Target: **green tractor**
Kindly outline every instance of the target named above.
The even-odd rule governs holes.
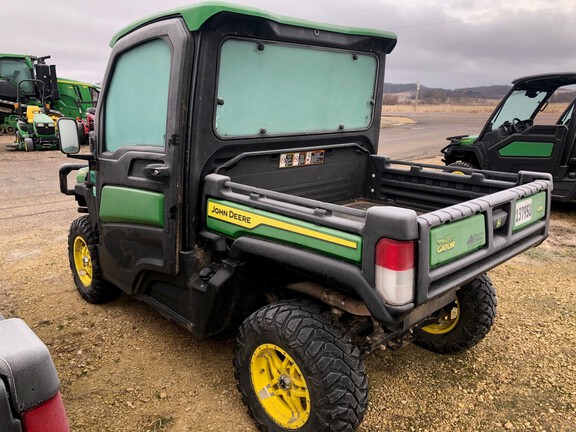
[[[514,173],[525,170],[549,173],[553,176],[554,188],[552,199],[559,201],[576,201],[576,113],[574,108],[576,101],[574,87],[569,87],[576,85],[576,73],[556,73],[530,76],[514,80],[512,88],[499,104],[488,120],[479,135],[475,136],[466,135],[449,137],[450,144],[441,150],[444,155],[443,161],[448,165],[461,167],[463,173],[470,173],[469,169],[477,169],[510,172]],[[541,114],[557,105],[564,100],[561,113],[551,125]]]
[[[60,99],[54,103],[54,108],[65,116],[75,118],[77,122],[77,129],[80,143],[84,145],[88,142],[89,133],[94,130],[95,110],[100,91],[99,87],[95,85],[70,79],[58,78],[57,81],[60,95]]]
[[[18,90],[18,96],[15,108],[20,115],[16,122],[16,135],[15,142],[6,146],[19,150],[32,151],[42,149],[58,149],[58,139],[56,133],[56,125],[54,116],[50,116],[46,113],[49,109],[45,101],[45,95],[44,84],[41,80],[28,79],[19,81],[17,88]],[[29,84],[37,88],[36,92],[39,96],[40,106],[23,103],[24,98],[20,97],[24,93],[23,88]]]
[[[99,86],[74,80],[57,77],[55,66],[45,64],[45,60],[50,56],[41,57],[13,54],[0,54],[0,134],[13,135],[20,132],[18,125],[18,119],[22,120],[16,104],[18,98],[25,100],[26,105],[42,107],[54,122],[60,117],[65,116],[75,118],[77,122],[77,129],[80,143],[85,145],[88,141],[88,137],[94,126],[94,112],[100,90]],[[43,82],[44,102],[42,102],[37,85],[28,81],[18,91],[18,85],[21,81],[38,79]],[[25,150],[25,146],[20,144],[25,138],[21,137],[16,139],[17,146],[11,145],[9,147]],[[45,148],[54,148],[51,145]]]
[[[56,70],[54,65],[48,65],[44,62],[50,56],[39,57],[17,54],[0,54],[0,134],[15,134],[17,130],[17,122],[21,115],[16,104],[19,98],[27,105],[42,106],[41,98],[45,98],[45,103],[52,104],[60,98],[56,76]],[[37,80],[42,81],[42,95],[39,94],[40,88],[35,82],[29,80]],[[19,82],[26,82],[19,88]]]

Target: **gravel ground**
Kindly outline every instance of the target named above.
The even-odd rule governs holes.
[[[4,150],[6,138],[0,138],[0,310],[6,316],[21,316],[48,345],[60,375],[65,405],[74,431],[256,431],[236,391],[232,366],[232,337],[197,340],[144,305],[126,296],[104,306],[88,305],[76,294],[68,266],[66,243],[68,226],[77,215],[73,198],[58,193],[57,167],[67,160],[57,152],[16,153]],[[397,352],[384,351],[374,354],[366,360],[370,382],[370,405],[360,431],[398,430],[411,431],[478,430],[575,431],[576,425],[576,206],[554,207],[550,239],[538,248],[508,262],[490,273],[499,296],[499,309],[495,325],[485,340],[467,353],[456,356],[434,355],[415,346],[409,346]]]

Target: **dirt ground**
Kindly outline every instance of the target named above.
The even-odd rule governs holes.
[[[69,224],[77,216],[74,198],[59,194],[57,169],[67,159],[58,152],[23,153],[5,150],[6,138],[0,138],[0,310],[6,317],[22,317],[49,347],[61,379],[63,397],[73,431],[256,431],[236,391],[232,365],[232,337],[198,340],[144,305],[125,296],[110,304],[99,306],[87,304],[76,294],[68,265],[66,239]],[[576,206],[554,206],[551,236],[543,245],[508,262],[490,273],[499,296],[499,309],[495,325],[485,340],[467,353],[456,356],[437,356],[412,345],[398,352],[384,351],[374,354],[366,360],[370,382],[370,405],[360,431],[491,431],[495,430],[576,431],[576,210]]]

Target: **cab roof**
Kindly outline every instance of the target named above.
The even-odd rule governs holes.
[[[113,47],[119,39],[136,29],[150,23],[172,17],[179,16],[183,18],[189,30],[194,31],[198,30],[208,19],[217,14],[223,12],[228,12],[262,18],[277,22],[283,24],[353,35],[376,37],[397,40],[396,34],[380,30],[340,26],[322,23],[318,23],[299,19],[272,14],[261,9],[222,2],[206,2],[192,5],[185,7],[177,8],[156,14],[140,20],[124,28],[114,35],[110,43],[110,47]]]
[[[27,55],[25,54],[14,54],[4,53],[0,53],[0,58],[17,58],[21,59],[30,58],[31,60],[35,60],[36,58],[36,56]]]
[[[512,83],[514,88],[522,90],[530,89],[535,90],[542,90],[547,91],[554,90],[559,87],[563,86],[576,84],[576,72],[571,72],[567,73],[551,73],[528,76],[516,79]]]
[[[58,83],[69,84],[86,86],[88,87],[101,88],[97,85],[93,84],[79,81],[71,79],[58,77],[57,80]]]

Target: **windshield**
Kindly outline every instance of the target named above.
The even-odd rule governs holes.
[[[32,79],[32,69],[29,68],[24,58],[20,59],[13,59],[5,58],[0,60],[0,78],[8,79],[16,84],[22,80],[27,79]],[[33,92],[33,84],[29,82],[22,84],[21,89],[28,94]]]
[[[237,137],[351,131],[367,129],[372,123],[378,64],[377,58],[372,55],[325,49],[314,47],[235,39],[228,39],[221,46],[218,76],[218,98],[215,120],[215,132],[222,137]]]
[[[547,96],[547,92],[543,91],[529,90],[516,90],[509,95],[504,104],[491,120],[492,130],[496,129],[506,122],[513,123],[513,119],[517,119],[522,121],[531,119],[539,107],[542,102]]]
[[[568,126],[569,123],[572,117],[572,116],[574,109],[574,101],[570,106],[564,113],[560,118],[557,123],[558,124]]]

